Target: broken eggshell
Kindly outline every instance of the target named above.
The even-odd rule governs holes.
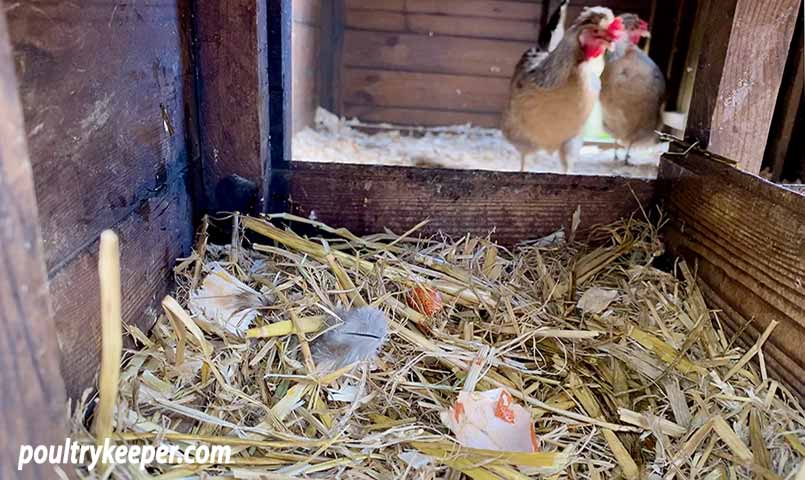
[[[511,395],[503,388],[481,392],[460,392],[456,404],[441,415],[442,422],[452,431],[459,443],[466,447],[487,450],[534,453],[540,449],[530,411],[514,402]]]
[[[198,289],[191,293],[188,306],[192,314],[200,317],[209,323],[216,324],[220,326],[230,333],[242,337],[258,315],[257,308],[264,305],[263,296],[258,292],[228,273],[219,263],[212,263],[209,272]]]

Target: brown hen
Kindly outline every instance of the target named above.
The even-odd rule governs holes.
[[[598,97],[600,84],[598,79],[589,69],[589,61],[600,56],[623,35],[622,21],[614,16],[611,10],[603,7],[593,7],[584,10],[552,51],[536,47],[525,52],[516,67],[510,86],[510,99],[503,115],[502,130],[508,140],[517,148],[521,155],[521,171],[525,170],[525,155],[537,150],[552,152],[558,151],[564,172],[569,172],[583,142],[580,135]]]
[[[625,14],[620,16],[627,34],[615,43],[614,51],[606,56],[606,64],[601,79],[602,85],[600,99],[602,108],[604,129],[626,148],[626,163],[628,163],[631,150],[634,145],[650,145],[657,142],[656,130],[661,129],[663,124],[662,117],[666,85],[663,73],[652,59],[637,46],[642,38],[649,36],[647,23],[634,14]]]

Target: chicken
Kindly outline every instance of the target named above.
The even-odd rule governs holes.
[[[597,79],[589,70],[589,61],[600,56],[624,34],[621,20],[614,17],[611,9],[600,7],[586,8],[566,32],[552,52],[536,46],[524,53],[516,67],[510,86],[510,99],[503,114],[502,127],[504,135],[519,150],[521,157],[521,171],[525,170],[525,155],[537,150],[558,151],[564,172],[569,172],[582,146],[582,130],[597,100],[600,86]]]
[[[549,19],[544,29],[540,31],[538,39],[538,47],[546,51],[553,51],[564,36],[567,11],[569,0],[563,0],[557,7]]]
[[[601,77],[601,103],[605,130],[627,149],[625,161],[628,165],[631,150],[634,145],[649,145],[657,142],[657,136],[655,131],[661,129],[663,124],[662,115],[665,97],[665,79],[661,70],[638,45],[642,38],[649,36],[648,24],[633,14],[624,14],[620,16],[627,34],[616,42],[614,51],[605,56],[606,64]]]

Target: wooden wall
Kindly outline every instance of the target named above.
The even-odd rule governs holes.
[[[172,283],[172,268],[176,258],[188,252],[192,237],[191,206],[187,179],[196,142],[189,127],[195,106],[191,87],[193,76],[189,59],[189,0],[159,0],[146,3],[89,2],[79,8],[72,2],[16,2],[6,7],[19,84],[44,242],[44,251],[62,360],[62,371],[70,396],[76,396],[92,383],[98,361],[100,328],[97,265],[98,236],[103,229],[114,228],[122,238],[124,320],[146,328],[151,320],[148,314]]]
[[[805,379],[802,374],[805,364],[805,291],[802,287],[802,280],[805,276],[805,196],[787,190],[692,151],[689,156],[664,156],[661,163],[658,184],[663,206],[669,218],[663,229],[665,243],[673,254],[686,258],[696,271],[702,291],[710,307],[719,310],[718,317],[729,332],[736,335],[737,345],[749,349],[773,321],[780,322],[762,349],[771,378],[782,381],[801,399],[805,399]]]
[[[321,17],[323,1],[330,2],[334,0],[292,0],[293,17],[292,32],[292,71],[293,85],[292,92],[293,134],[307,126],[312,125],[316,109],[319,105],[318,87],[320,42],[321,34]]]
[[[483,126],[497,126],[499,115],[507,98],[509,78],[522,53],[536,42],[545,5],[538,0],[344,0],[344,27],[340,69],[339,101],[336,107],[341,113],[368,121],[412,125],[436,125],[470,123]],[[573,19],[585,5],[606,5],[620,11],[632,11],[646,18],[651,14],[651,2],[643,0],[613,0],[585,1],[572,1],[568,16]]]

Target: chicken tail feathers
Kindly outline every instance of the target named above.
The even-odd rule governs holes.
[[[540,32],[538,39],[538,46],[545,51],[552,51],[562,39],[564,35],[567,10],[569,0],[562,0],[556,9],[553,13],[544,27]]]

